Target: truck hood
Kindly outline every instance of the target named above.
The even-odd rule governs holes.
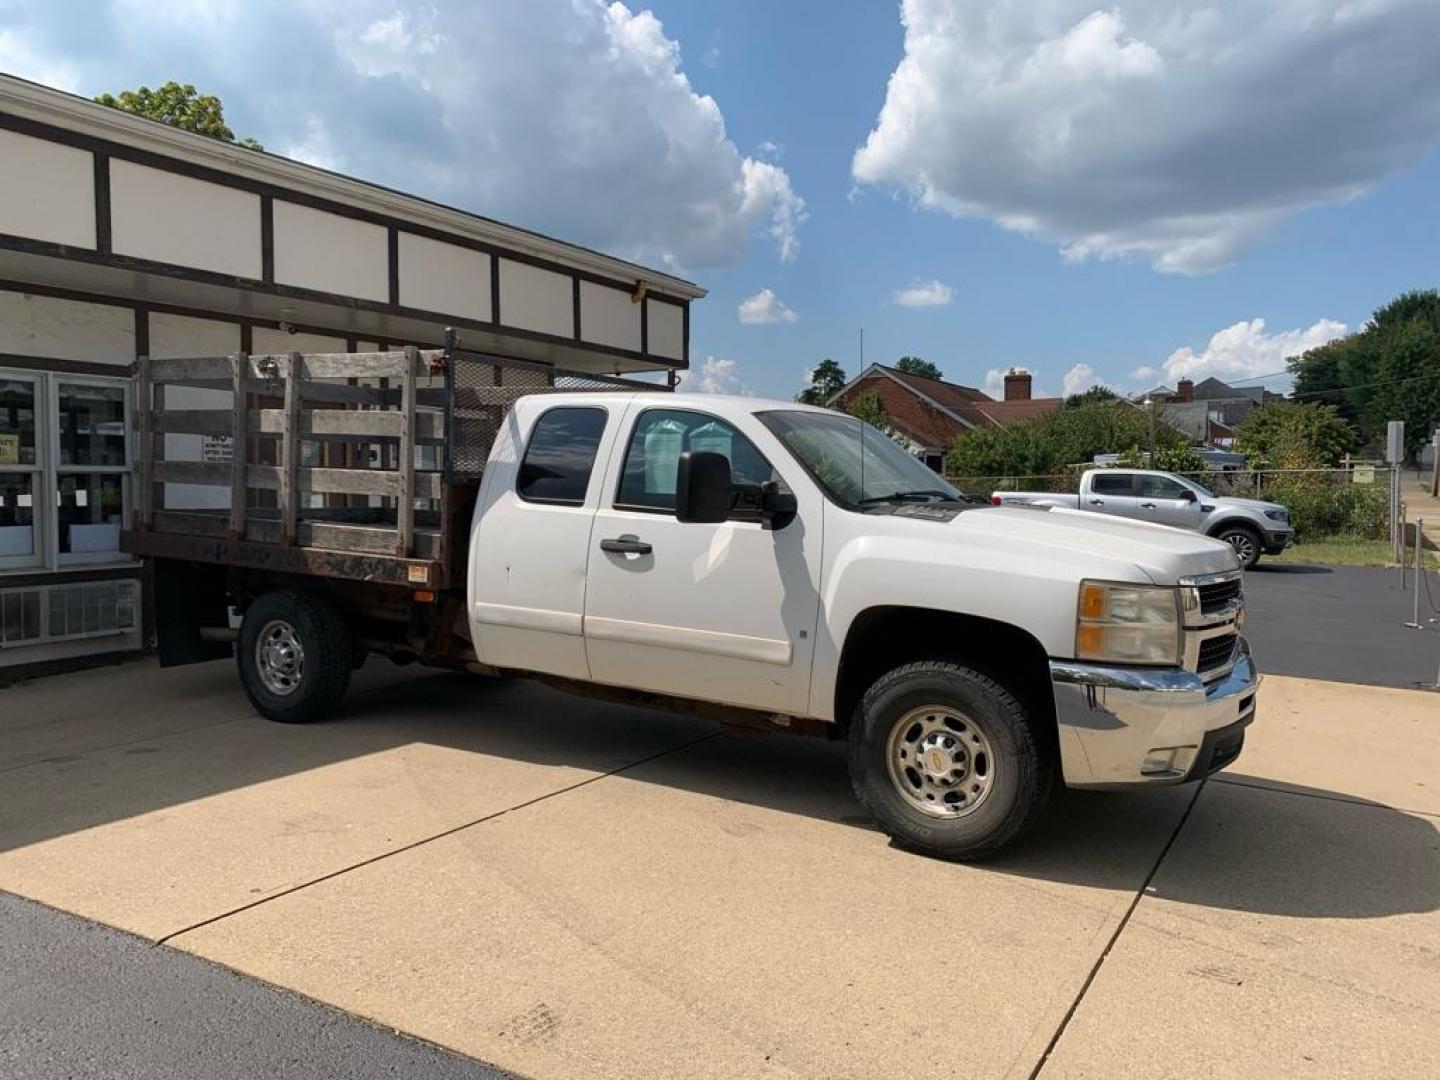
[[[1156,584],[1172,585],[1182,577],[1236,570],[1240,565],[1230,545],[1195,532],[1079,510],[1014,506],[982,508],[956,515],[951,525],[981,540],[1000,542],[1012,551],[1033,555],[1046,550],[1055,561],[1076,563],[1081,577],[1090,573],[1083,564],[1088,560],[1112,562],[1119,559],[1133,564]]]
[[[1226,496],[1217,496],[1203,501],[1208,504],[1213,505],[1220,509],[1241,509],[1252,510],[1263,514],[1266,510],[1285,509],[1283,504],[1267,501],[1245,498]]]

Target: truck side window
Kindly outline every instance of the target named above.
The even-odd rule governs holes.
[[[1141,496],[1146,497],[1170,499],[1179,499],[1186,489],[1178,482],[1167,477],[1147,475],[1141,475]]]
[[[746,437],[725,421],[705,414],[672,409],[650,409],[640,416],[633,430],[615,502],[618,508],[674,511],[679,456],[686,451],[711,451],[723,454],[730,462],[733,480],[740,491],[736,511],[744,510],[745,489],[753,489],[757,497],[760,484],[779,479],[770,464]]]
[[[1134,494],[1134,474],[1124,473],[1098,472],[1092,475],[1091,488],[1093,493],[1101,495],[1129,496]]]
[[[546,412],[537,420],[518,473],[517,494],[526,501],[575,506],[583,504],[599,444],[606,422],[606,410],[594,407],[557,407]]]

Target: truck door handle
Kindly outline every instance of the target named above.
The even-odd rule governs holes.
[[[1090,502],[1091,505],[1104,505],[1104,499],[1091,499]]]
[[[599,546],[602,551],[614,554],[627,554],[648,555],[652,553],[652,545],[633,536],[627,535],[622,537],[602,539]]]
[[[1140,504],[1142,508],[1149,509],[1155,509],[1157,505],[1153,502],[1145,502]]]

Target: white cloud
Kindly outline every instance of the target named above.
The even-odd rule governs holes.
[[[1099,385],[1100,381],[1091,365],[1084,363],[1076,363],[1067,371],[1062,380],[1062,395],[1066,397],[1080,393],[1091,387]]]
[[[751,395],[752,391],[743,382],[736,361],[711,355],[706,358],[697,370],[693,368],[681,374],[678,389],[684,392],[699,393]]]
[[[680,49],[651,12],[601,0],[528,0],[523,4],[479,4],[466,0],[331,0],[140,4],[127,0],[54,0],[32,5],[0,1],[0,69],[88,94],[125,89],[173,72],[225,101],[227,121],[237,133],[374,181],[624,256],[681,269],[727,266],[743,259],[755,237],[766,237],[785,261],[795,258],[806,207],[784,167],[741,152],[729,136],[719,102],[693,88],[680,61]],[[286,73],[284,77],[256,77],[262,71]]]
[[[737,315],[739,322],[746,325],[758,325],[780,323],[794,323],[799,319],[798,314],[781,301],[771,288],[765,288],[756,294],[742,300],[738,306]]]
[[[1440,66],[1432,62],[1440,30],[1440,5],[1430,0],[1292,0],[1280,7],[1247,0],[1137,4],[1098,10],[1094,0],[904,0],[905,53],[889,82],[885,106],[852,164],[857,181],[906,189],[922,206],[962,217],[979,217],[1059,245],[1066,260],[1143,256],[1162,272],[1205,272],[1233,261],[1282,218],[1300,209],[1364,194],[1390,174],[1416,164],[1440,139]]]
[[[77,67],[62,57],[46,55],[37,50],[13,29],[0,29],[0,71],[13,74],[63,90],[77,92],[80,85],[80,79]],[[9,14],[0,8],[0,15]]]
[[[997,368],[990,368],[986,373],[982,388],[986,394],[997,400],[1004,400],[1004,379],[1007,369]]]
[[[912,308],[942,306],[949,305],[953,300],[953,288],[939,281],[934,279],[927,281],[917,280],[909,286],[896,291],[892,298],[892,303],[899,306]]]
[[[1307,328],[1265,333],[1266,322],[1261,318],[1242,320],[1215,333],[1200,352],[1188,346],[1175,349],[1162,364],[1164,378],[1171,385],[1183,377],[1197,381],[1212,376],[1231,381],[1284,371],[1287,359],[1344,335],[1347,329],[1345,323],[1323,318]],[[1145,367],[1135,370],[1135,378],[1148,379],[1155,377],[1155,368]]]

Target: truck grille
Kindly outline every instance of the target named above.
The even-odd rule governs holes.
[[[1237,577],[1231,579],[1217,581],[1199,585],[1198,589],[1200,598],[1201,612],[1211,614],[1222,610],[1234,600],[1241,596],[1242,586],[1241,580]]]
[[[1225,667],[1231,661],[1236,645],[1238,634],[1230,633],[1206,639],[1200,643],[1198,655],[1197,673],[1202,674]]]

